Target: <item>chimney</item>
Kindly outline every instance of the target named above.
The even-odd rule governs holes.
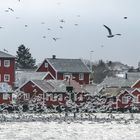
[[[128,75],[129,74],[125,73],[125,79],[128,79]]]
[[[56,59],[56,55],[52,55],[52,58],[55,59]]]

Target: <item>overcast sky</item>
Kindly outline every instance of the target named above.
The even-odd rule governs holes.
[[[136,66],[140,60],[140,4],[140,0],[19,0],[0,0],[0,28],[0,38],[0,48],[1,52],[4,48],[11,54],[16,55],[16,52],[19,45],[23,44],[30,49],[32,56],[37,59],[37,63],[41,62],[45,58],[50,57],[54,54],[60,58],[75,58],[92,59],[92,61],[98,61],[99,59],[116,61],[120,61],[126,64]],[[119,33],[123,36],[116,36],[112,38],[107,38],[108,33],[106,28],[103,27],[103,23],[104,24],[111,28],[111,29],[114,34]],[[54,41],[53,38],[60,38],[56,41]],[[59,22],[62,18],[65,22]],[[127,19],[123,19],[126,15]],[[11,7],[14,11],[10,10]]]

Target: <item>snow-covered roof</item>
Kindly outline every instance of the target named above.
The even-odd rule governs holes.
[[[127,78],[123,77],[124,78],[120,77],[106,77],[102,83],[100,84],[101,86],[114,87],[131,87],[139,78],[140,80],[140,77],[138,76],[131,76],[131,78],[128,74]]]
[[[52,58],[48,58],[45,60],[48,60],[55,69],[59,72],[71,72],[75,73],[73,72],[77,73],[81,72],[81,73],[85,72],[83,73],[90,73],[90,71],[87,66],[83,63],[81,59],[66,59],[54,58],[56,59]]]
[[[84,88],[88,93],[90,93],[91,96],[98,95],[100,91],[103,87],[99,85],[93,84],[88,84],[90,85],[85,85]]]
[[[15,81],[16,86],[19,87],[24,83],[30,80],[43,80],[44,78],[47,74],[47,72],[41,72],[27,71],[16,71],[15,74],[16,79],[15,77],[16,80]]]
[[[15,56],[13,56],[7,53],[0,51],[0,58],[15,58]]]
[[[8,83],[6,83],[2,82],[1,84],[0,82],[0,93],[8,93],[13,92],[12,88],[9,84],[8,86]]]
[[[35,84],[42,90],[44,91],[42,92],[66,92],[66,86],[62,80],[30,80]]]

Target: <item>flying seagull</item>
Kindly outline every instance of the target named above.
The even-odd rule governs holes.
[[[7,8],[10,10],[13,12],[15,11],[11,8]]]
[[[43,38],[46,38],[46,36],[43,36]]]
[[[56,41],[61,38],[53,38],[54,41]]]
[[[58,26],[62,29],[63,29],[63,26]]]
[[[7,52],[9,51],[4,48],[3,51]]]
[[[60,22],[64,23],[66,22],[62,19],[61,18]]]
[[[113,35],[110,28],[105,25],[102,25],[108,30],[109,34],[107,37],[110,38],[115,37],[113,36],[117,35],[121,36],[121,34],[115,34]]]
[[[127,17],[124,17],[124,19],[127,19]]]

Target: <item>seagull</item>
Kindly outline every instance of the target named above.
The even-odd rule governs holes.
[[[124,17],[124,19],[127,19],[127,17]]]
[[[4,28],[0,26],[0,29]]]
[[[3,51],[7,52],[9,51],[4,48]]]
[[[7,8],[10,10],[13,12],[15,11],[11,8]]]
[[[61,38],[53,38],[54,41],[56,41]]]
[[[43,38],[46,38],[46,36],[43,36]]]
[[[73,24],[76,26],[78,26],[78,24]]]
[[[25,25],[25,27],[28,27],[28,25]]]
[[[61,18],[60,22],[64,23],[66,22],[62,19]]]
[[[5,12],[9,12],[9,10],[5,10]]]
[[[49,27],[47,30],[51,30]]]
[[[105,25],[102,25],[108,30],[109,34],[107,37],[110,38],[115,37],[113,36],[117,35],[121,36],[121,34],[115,34],[113,35],[110,28]]]
[[[63,29],[63,26],[60,26],[61,29]]]

